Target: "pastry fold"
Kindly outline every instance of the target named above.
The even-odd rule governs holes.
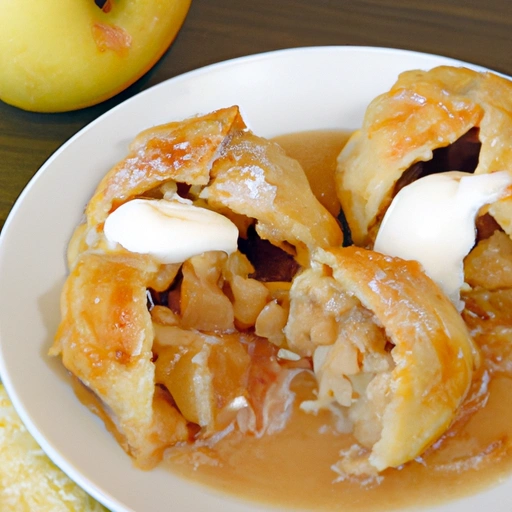
[[[327,210],[318,207],[319,203],[312,193],[305,173],[297,161],[287,156],[279,145],[250,133],[237,131],[230,139],[211,169],[212,182],[208,187],[208,201],[213,207],[225,208],[248,217],[257,219],[256,230],[261,237],[276,245],[282,245],[284,240],[295,247],[304,246],[309,248],[341,245],[342,239],[338,224]]]

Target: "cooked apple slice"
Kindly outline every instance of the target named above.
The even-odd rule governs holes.
[[[156,324],[155,329],[156,333],[154,351],[157,356],[156,363],[156,382],[165,386],[170,392],[180,411],[187,420],[205,429],[204,435],[209,435],[224,428],[233,421],[239,409],[248,406],[248,394],[247,387],[250,359],[246,349],[237,336],[216,336],[202,334],[196,331],[186,331],[175,326],[165,326]]]

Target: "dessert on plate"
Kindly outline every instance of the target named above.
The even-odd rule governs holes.
[[[316,199],[299,164],[285,155],[279,146],[248,131],[236,106],[208,114],[150,129],[136,136],[126,157],[107,173],[87,206],[85,222],[76,228],[68,252],[70,272],[62,294],[62,320],[50,354],[60,355],[65,366],[91,393],[92,407],[101,414],[122,445],[140,467],[151,468],[161,459],[164,449],[177,443],[210,437],[233,424],[258,436],[283,426],[292,398],[285,392],[297,368],[309,368],[310,362],[277,357],[287,317],[289,284],[298,269],[308,265],[310,253],[317,248],[341,245],[343,235],[337,222]]]
[[[512,286],[511,155],[506,141],[512,132],[512,84],[494,74],[442,66],[431,70],[402,73],[394,87],[370,103],[361,128],[350,137],[333,168],[340,205],[349,229],[315,198],[303,168],[276,143],[251,133],[236,106],[147,129],[135,137],[125,158],[107,172],[87,206],[83,223],[76,228],[68,248],[69,273],[61,298],[62,319],[50,353],[60,357],[74,379],[76,393],[100,418],[139,467],[150,470],[174,450],[208,450],[209,461],[228,438],[236,443],[286,434],[299,413],[308,418],[327,418],[314,437],[331,430],[350,441],[348,448],[333,454],[332,470],[342,479],[381,482],[382,476],[424,460],[440,471],[464,456],[464,442],[444,465],[432,462],[445,446],[468,435],[464,429],[487,404],[492,376],[512,373],[511,327]],[[501,458],[508,443],[472,443],[477,456]]]

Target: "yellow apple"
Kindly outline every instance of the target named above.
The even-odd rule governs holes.
[[[133,83],[154,65],[170,45],[178,32],[188,11],[191,0],[106,0],[44,0],[2,0],[0,8],[1,25],[0,34],[0,99],[9,104],[28,110],[42,112],[55,112],[73,110],[96,104],[113,96]]]

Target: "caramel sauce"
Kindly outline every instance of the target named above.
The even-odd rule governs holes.
[[[512,470],[512,459],[507,442],[512,434],[512,399],[509,392],[512,381],[510,376],[494,377],[490,385],[490,398],[488,404],[474,415],[455,438],[448,438],[440,449],[433,450],[420,460],[411,462],[400,469],[389,469],[381,473],[382,481],[336,481],[337,474],[330,467],[339,460],[339,452],[355,443],[353,437],[336,433],[332,427],[333,419],[327,411],[316,416],[306,414],[296,408],[287,427],[279,433],[258,439],[235,434],[219,442],[211,449],[200,448],[172,449],[169,453],[169,464],[176,473],[230,494],[237,493],[240,497],[267,504],[306,510],[341,510],[345,512],[382,511],[415,505],[433,505],[477,492],[502,479]],[[309,384],[298,376],[298,396],[304,396]]]
[[[337,157],[350,136],[351,132],[336,130],[319,130],[293,134],[282,135],[273,139],[285,150],[288,155],[299,161],[305,172],[313,192],[322,205],[335,217],[339,214],[340,204],[336,194],[334,175]]]

